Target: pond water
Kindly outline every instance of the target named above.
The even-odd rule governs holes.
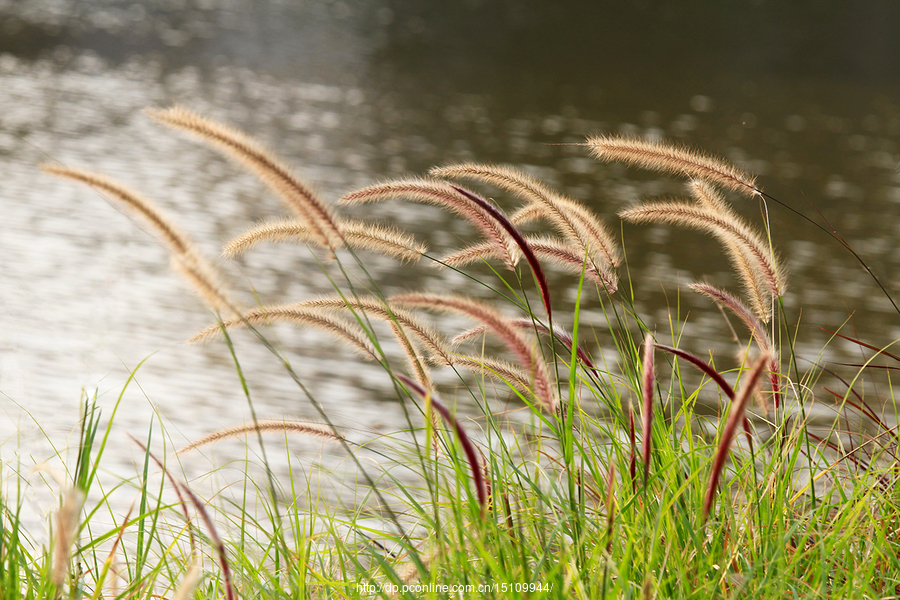
[[[0,258],[0,438],[6,462],[40,462],[71,441],[82,389],[97,394],[108,415],[131,370],[144,362],[125,395],[110,442],[120,449],[105,467],[130,477],[137,451],[125,435],[145,436],[151,422],[163,421],[174,445],[249,419],[249,411],[225,345],[187,346],[183,340],[212,322],[210,316],[168,267],[167,255],[147,233],[90,190],[43,175],[36,165],[55,161],[108,174],[150,196],[214,258],[224,242],[259,220],[285,214],[285,209],[256,180],[209,149],[152,123],[141,109],[179,104],[241,128],[287,159],[327,199],[374,181],[424,172],[435,164],[472,160],[510,164],[527,170],[593,209],[613,230],[621,228],[616,212],[649,196],[684,194],[683,181],[592,160],[580,144],[586,134],[611,131],[675,140],[730,159],[758,176],[762,189],[815,219],[827,218],[895,296],[900,296],[896,247],[900,212],[900,43],[887,18],[865,7],[824,9],[815,18],[764,0],[738,9],[710,1],[660,11],[641,1],[568,9],[540,1],[425,3],[379,0],[256,3],[239,1],[65,2],[0,0]],[[853,334],[879,347],[900,338],[898,313],[870,277],[841,246],[788,210],[769,204],[772,238],[789,270],[788,319],[797,327],[798,354],[812,361],[859,362],[860,348],[840,341],[824,346],[830,330],[851,319]],[[679,344],[699,354],[735,355],[730,329],[717,309],[685,288],[698,279],[738,291],[727,260],[712,238],[672,227],[623,225],[622,230],[638,312],[669,342],[669,312],[687,319]],[[383,371],[359,365],[352,354],[312,332],[278,328],[277,333],[294,365],[338,426],[361,440],[406,426]],[[263,247],[237,262],[220,261],[247,304],[301,300],[333,289],[315,258],[304,247]],[[235,337],[259,418],[319,418],[273,358],[249,337]],[[473,235],[466,225],[436,208],[393,202],[358,213],[400,225],[445,251]],[[414,287],[483,295],[462,276],[374,257],[366,265],[386,294]],[[587,304],[582,322],[596,327],[596,354],[609,339],[597,303]],[[575,299],[571,279],[557,274],[552,282],[562,305]],[[760,202],[734,197],[736,211],[760,224]],[[341,462],[340,452],[309,447],[327,469]],[[213,462],[244,455],[234,447]],[[495,196],[509,210],[516,202]]]

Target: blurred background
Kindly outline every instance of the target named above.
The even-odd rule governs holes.
[[[168,268],[167,256],[154,240],[92,190],[42,175],[37,164],[56,161],[109,174],[154,199],[215,258],[224,242],[259,220],[286,214],[280,203],[251,176],[201,145],[153,123],[140,111],[177,103],[245,130],[279,153],[328,200],[376,180],[423,172],[433,165],[466,159],[504,163],[523,168],[593,208],[624,240],[638,311],[664,342],[671,342],[669,314],[688,320],[678,335],[682,347],[732,365],[737,346],[722,312],[685,288],[690,281],[705,280],[738,292],[730,266],[711,237],[675,228],[622,226],[615,213],[649,196],[685,194],[683,181],[592,160],[578,143],[591,133],[620,132],[681,142],[727,158],[756,174],[762,189],[815,219],[819,210],[875,271],[893,294],[900,295],[897,246],[900,206],[900,4],[893,2],[684,1],[623,0],[612,2],[345,0],[166,0],[152,1],[0,0],[0,415],[0,439],[8,453],[40,460],[50,438],[63,446],[77,419],[81,390],[98,394],[109,411],[129,375],[145,358],[117,419],[116,435],[124,446],[126,431],[144,438],[151,420],[163,420],[175,445],[250,417],[225,345],[187,346],[184,340],[213,319]],[[839,340],[822,349],[831,330],[850,320],[850,332],[879,347],[900,338],[900,316],[852,256],[806,222],[778,205],[768,206],[773,239],[789,269],[788,318],[797,329],[798,353],[810,361],[859,362],[859,348]],[[275,328],[296,368],[339,425],[362,435],[405,427],[385,373],[361,366],[353,355],[313,332]],[[267,246],[225,266],[245,301],[284,302],[305,299],[332,289],[317,262],[303,246]],[[248,337],[235,338],[260,418],[316,418],[315,413],[271,356]],[[465,224],[438,209],[394,201],[357,214],[400,224],[443,252],[475,237]],[[368,264],[386,293],[417,287],[483,295],[462,277],[374,257]],[[582,312],[594,355],[612,347],[598,302]],[[574,300],[574,280],[560,272],[552,280],[561,306]],[[761,203],[735,196],[736,211],[760,226]],[[495,194],[498,204],[512,210],[517,202]],[[130,451],[122,453],[123,472],[131,472]]]

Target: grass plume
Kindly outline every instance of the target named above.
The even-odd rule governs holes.
[[[336,316],[332,312],[313,307],[306,306],[302,303],[265,306],[247,311],[240,317],[226,320],[219,324],[212,325],[193,336],[188,342],[193,343],[203,342],[222,334],[222,329],[249,326],[265,325],[275,322],[286,322],[301,326],[313,326],[328,332],[347,343],[347,345],[365,359],[374,360],[378,356],[368,336],[357,324]]]
[[[762,372],[770,361],[770,356],[762,355],[754,363],[738,391],[732,404],[726,424],[722,431],[710,474],[702,510],[702,520],[706,520],[711,509],[716,493],[721,475],[739,423],[743,423],[747,404],[755,390]]]
[[[680,202],[653,202],[620,212],[621,218],[636,223],[665,222],[700,229],[711,233],[722,243],[747,291],[757,315],[767,322],[771,316],[771,298],[783,296],[786,286],[782,270],[769,247],[756,232],[751,229],[732,213],[715,212],[702,207]]]
[[[428,203],[447,209],[472,224],[483,236],[487,241],[494,245],[499,256],[510,269],[514,268],[519,259],[519,255],[509,234],[482,206],[475,202],[458,188],[444,182],[418,178],[410,178],[373,185],[348,193],[340,199],[339,204],[348,205],[381,201],[397,198],[404,198],[411,201]]]
[[[428,353],[429,360],[436,365],[449,365],[453,361],[448,344],[444,337],[433,328],[419,319],[414,313],[393,305],[385,300],[371,296],[342,297],[338,296],[313,299],[299,303],[296,305],[327,310],[342,310],[359,311],[372,318],[395,323],[414,336]]]
[[[339,437],[329,427],[317,423],[283,420],[263,420],[217,430],[179,449],[175,454],[182,454],[212,443],[250,433],[261,432],[276,432],[284,434],[299,434],[334,441],[340,441]]]
[[[57,590],[61,588],[69,571],[71,560],[71,551],[76,539],[79,527],[80,515],[84,500],[84,494],[79,488],[71,488],[63,494],[61,505],[56,516],[56,526],[53,550],[53,561],[50,579]]]
[[[508,319],[487,305],[467,298],[435,294],[417,293],[408,293],[390,297],[391,302],[404,306],[417,307],[465,314],[483,324],[501,338],[516,356],[520,364],[530,375],[534,382],[536,396],[550,414],[555,410],[557,402],[546,363],[515,327],[510,324]]]
[[[309,226],[316,243],[333,250],[343,244],[343,237],[332,210],[277,157],[243,132],[176,106],[162,110],[147,109],[146,114],[170,127],[188,132],[221,151],[251,171],[281,198]]]
[[[511,167],[477,163],[465,163],[434,168],[429,172],[435,176],[449,178],[467,178],[484,182],[514,193],[529,202],[524,211],[520,211],[516,216],[519,220],[532,220],[540,216],[545,218],[572,244],[580,250],[580,254],[589,256],[591,262],[596,261],[595,269],[599,270],[609,266],[618,266],[621,258],[615,241],[605,228],[589,210],[552,190],[542,182],[519,170]]]
[[[85,184],[95,189],[105,198],[125,208],[128,215],[134,215],[149,226],[156,237],[172,255],[171,267],[184,278],[208,306],[217,312],[224,314],[238,313],[241,306],[229,296],[225,289],[220,271],[207,259],[189,236],[181,231],[154,203],[139,193],[104,175],[81,169],[52,164],[43,164],[40,168],[49,174]]]
[[[342,220],[341,228],[346,244],[353,248],[376,252],[405,261],[416,262],[427,252],[427,246],[415,240],[412,236],[394,228],[372,223]],[[223,254],[229,257],[239,256],[260,242],[288,242],[304,244],[316,241],[314,232],[302,219],[285,219],[260,224],[246,231],[230,241],[223,247]]]
[[[671,173],[714,182],[726,188],[751,196],[757,195],[761,193],[755,184],[754,178],[727,162],[696,151],[669,143],[652,141],[630,136],[604,135],[596,135],[588,138],[586,143],[595,157],[605,161],[616,161],[658,171]]]

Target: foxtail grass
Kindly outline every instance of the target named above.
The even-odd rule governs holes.
[[[588,255],[592,262],[596,261],[594,268],[600,270],[606,267],[617,267],[621,261],[620,252],[614,239],[596,217],[582,206],[571,200],[560,195],[538,180],[512,167],[473,163],[465,163],[432,169],[430,173],[438,177],[455,178],[470,178],[488,183],[515,193],[529,203],[513,220],[514,224],[525,220],[532,221],[538,218],[544,218],[565,237],[581,256]]]
[[[215,311],[225,314],[229,314],[240,310],[240,305],[228,295],[222,282],[223,278],[219,271],[202,253],[190,237],[184,233],[151,201],[139,193],[117,182],[106,176],[81,169],[52,164],[43,164],[41,169],[52,175],[80,182],[95,189],[106,198],[125,208],[130,214],[134,214],[143,222],[149,225],[153,233],[172,254],[171,265],[174,271],[179,273],[204,302]]]
[[[343,244],[343,237],[339,226],[329,206],[305,184],[297,178],[279,158],[242,132],[182,108],[173,107],[165,110],[147,109],[146,113],[167,126],[190,133],[203,141],[220,150],[252,172],[278,195],[304,222],[311,230],[316,241],[323,246],[333,249]]]
[[[100,464],[115,408],[103,436],[96,405],[85,409],[75,464],[58,488],[78,490],[88,500],[74,518],[64,516],[74,504],[64,499],[53,542],[34,554],[20,529],[24,494],[0,490],[0,581],[4,598],[84,597],[411,598],[455,597],[604,598],[635,597],[891,597],[900,581],[900,512],[895,498],[897,439],[891,420],[869,407],[871,388],[893,394],[891,383],[864,388],[862,381],[893,370],[873,361],[900,359],[886,348],[835,332],[869,354],[860,365],[813,365],[801,374],[785,303],[786,272],[770,240],[734,214],[722,190],[765,198],[752,177],[721,160],[675,146],[610,135],[587,140],[594,155],[690,178],[691,202],[645,204],[624,214],[636,220],[692,226],[722,241],[747,298],[701,283],[690,287],[739,317],[752,340],[740,345],[739,360],[710,348],[692,348],[694,320],[671,309],[667,332],[641,310],[642,300],[621,259],[624,252],[591,211],[516,168],[470,163],[434,168],[431,177],[470,180],[502,190],[521,202],[509,215],[477,193],[438,179],[414,178],[374,184],[346,194],[336,209],[326,204],[269,152],[238,131],[178,108],[152,113],[164,123],[198,136],[251,170],[287,201],[298,218],[260,224],[225,245],[226,255],[237,256],[262,242],[307,243],[335,289],[332,295],[233,311],[195,336],[194,342],[223,337],[253,419],[195,439],[176,454],[150,452],[163,427],[151,427],[135,477],[119,486],[138,493],[137,507],[103,534],[93,529],[92,516],[109,505]],[[412,236],[353,220],[339,213],[350,205],[396,198],[439,205],[470,221],[479,237],[448,253],[444,265],[463,271],[474,260],[497,259],[515,275],[476,279],[486,291],[477,301],[453,289],[422,289],[409,277],[406,292],[384,295],[356,252],[366,249],[413,261],[427,252]],[[334,341],[377,363],[396,397],[356,393],[375,413],[405,419],[405,427],[381,434],[368,425],[335,427],[321,401],[290,364]],[[320,415],[321,424],[256,418],[249,379],[237,359],[235,328],[251,330]],[[209,279],[185,237],[157,210],[102,177],[57,169],[59,174],[95,185],[147,224],[198,289]],[[248,441],[243,470],[209,495],[198,490],[204,478],[177,476],[175,461],[195,471],[201,446],[217,461],[216,444]],[[294,433],[332,442],[352,474],[327,481],[350,486],[328,500],[314,475],[331,467],[293,454]],[[280,321],[328,333],[316,346],[283,351],[268,340],[265,326]],[[574,276],[575,301],[552,306],[543,265],[560,265]],[[834,424],[821,426],[805,408],[820,396],[820,379],[828,380],[825,398],[836,402]],[[749,403],[767,373],[775,393],[775,406]],[[464,332],[428,317],[430,311],[475,321]],[[277,474],[269,460],[280,437],[287,467]],[[518,263],[526,262],[539,289],[523,284]],[[325,375],[328,384],[346,381],[343,367]],[[399,343],[403,358],[385,350],[385,323],[390,343]],[[337,251],[333,261],[320,260],[318,246]],[[782,356],[793,364],[793,373],[779,373]],[[845,379],[831,371],[840,367],[857,370]],[[525,235],[519,226],[553,230]]]
[[[338,441],[342,439],[334,433],[329,427],[316,423],[282,420],[270,420],[266,421],[258,421],[237,426],[224,428],[202,437],[179,449],[175,454],[182,454],[196,449],[203,446],[250,433],[263,432],[277,432],[283,434],[299,434],[332,441]]]
[[[737,272],[757,315],[767,323],[771,317],[771,307],[773,299],[783,297],[785,286],[782,271],[767,243],[730,212],[715,212],[685,203],[675,202],[654,202],[619,212],[622,219],[637,223],[666,222],[709,231],[722,243]]]
[[[635,137],[608,135],[600,135],[587,138],[587,145],[593,155],[600,160],[622,162],[658,171],[681,175],[713,182],[731,190],[752,196],[761,194],[755,183],[755,179],[728,162],[687,148],[667,143],[650,141]]]
[[[375,252],[410,262],[417,262],[427,251],[427,246],[417,241],[411,236],[396,229],[376,224],[348,221],[341,221],[341,229],[346,243],[351,247]],[[232,258],[242,255],[252,247],[262,242],[279,242],[310,243],[316,241],[314,231],[303,220],[292,219],[263,223],[243,233],[225,244],[222,254]]]

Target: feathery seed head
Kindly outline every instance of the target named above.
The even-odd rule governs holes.
[[[617,161],[653,170],[713,181],[726,188],[752,196],[760,193],[754,182],[753,178],[726,161],[708,156],[693,150],[662,142],[650,141],[637,137],[610,135],[599,135],[587,138],[587,144],[596,158],[606,161]]]
[[[517,357],[521,366],[534,378],[535,396],[551,414],[555,410],[557,401],[554,394],[548,368],[540,354],[536,352],[518,330],[510,324],[508,319],[486,304],[462,297],[445,295],[420,293],[407,293],[392,297],[390,301],[402,306],[417,307],[464,314],[484,324],[502,339]]]
[[[343,237],[333,211],[307,185],[300,181],[280,159],[244,133],[235,129],[176,106],[165,110],[146,109],[146,114],[170,127],[188,132],[224,153],[252,172],[281,198],[308,226],[316,243],[333,250],[343,244]]]

